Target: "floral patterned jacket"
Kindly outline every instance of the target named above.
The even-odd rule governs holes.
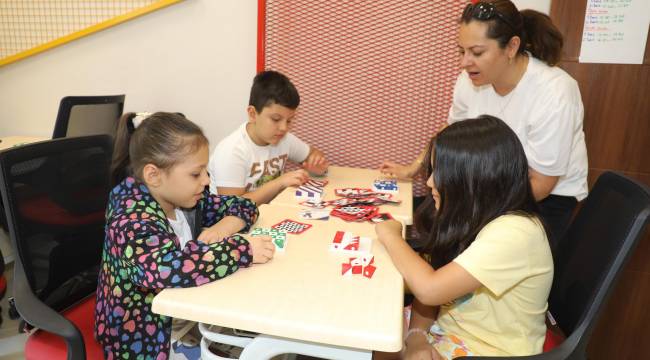
[[[179,241],[161,207],[144,184],[129,176],[111,191],[106,214],[106,233],[98,284],[95,314],[95,335],[103,348],[106,359],[169,359],[171,332],[171,318],[153,313],[151,307],[154,296],[164,288],[198,286],[227,276],[241,267],[252,265],[252,251],[247,241],[238,234],[209,245],[192,239],[181,249]],[[257,218],[258,212],[256,205],[250,200],[234,196],[212,195],[206,190],[203,197],[193,210],[197,216],[187,221],[191,224],[199,220],[201,227],[208,227],[216,223],[225,216],[236,216],[244,220],[247,226],[241,231],[247,231]]]

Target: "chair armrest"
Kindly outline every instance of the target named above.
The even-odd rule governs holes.
[[[81,360],[86,358],[86,353],[82,335],[75,325],[67,319],[44,303],[34,294],[29,285],[21,260],[17,256],[15,261],[14,272],[14,296],[16,308],[21,317],[29,324],[40,329],[63,337],[68,349],[67,354],[67,360]]]

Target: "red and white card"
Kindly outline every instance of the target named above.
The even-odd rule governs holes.
[[[332,251],[350,253],[369,253],[371,249],[372,239],[365,237],[355,236],[352,232],[337,231],[330,245],[330,250]]]
[[[342,270],[341,274],[346,277],[350,277],[354,275],[362,275],[367,278],[371,279],[376,270],[376,266],[373,265],[374,261],[374,256],[368,254],[363,256],[357,257],[349,258],[348,262],[342,263]]]

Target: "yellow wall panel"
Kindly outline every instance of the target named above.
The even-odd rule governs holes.
[[[0,5],[0,66],[8,64],[90,34],[107,28],[181,1],[181,0],[35,0],[1,0]]]

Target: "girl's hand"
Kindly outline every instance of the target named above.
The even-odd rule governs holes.
[[[309,179],[309,175],[306,171],[302,169],[298,169],[293,171],[287,172],[280,176],[278,179],[284,188],[292,186],[299,186],[305,183]]]
[[[419,333],[415,333],[405,339],[405,347],[403,353],[403,359],[410,360],[422,360],[441,359],[440,355],[438,354],[425,336]]]
[[[213,243],[222,241],[226,238],[234,234],[240,230],[245,226],[245,222],[241,219],[237,217],[233,216],[226,216],[218,222],[212,226],[208,228],[204,228],[197,238],[197,240],[207,244],[211,244]]]
[[[401,238],[402,230],[402,224],[395,220],[389,220],[381,222],[375,225],[375,230],[379,240],[383,245],[390,237],[397,236]]]
[[[247,238],[253,253],[253,263],[260,264],[268,262],[273,257],[275,250],[275,246],[272,242],[272,238],[269,236],[252,236]]]
[[[440,357],[435,350],[432,345],[425,341],[424,341],[413,344],[409,344],[405,349],[403,357],[406,360],[425,360],[440,359]]]

